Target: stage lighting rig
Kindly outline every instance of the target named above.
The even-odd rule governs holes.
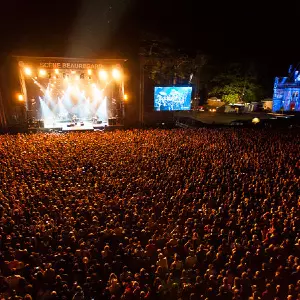
[[[112,71],[112,77],[116,80],[120,80],[122,76],[121,72],[118,68],[114,68]]]
[[[24,97],[23,94],[19,94],[18,93],[17,98],[20,102],[23,102],[24,101]]]
[[[32,71],[31,68],[27,67],[25,67],[24,72],[27,76],[31,76],[32,75]]]
[[[99,76],[101,80],[107,80],[108,79],[108,75],[106,71],[104,70],[100,70],[99,72]]]
[[[47,72],[45,71],[47,70],[41,69],[39,71],[39,76],[42,77],[46,76]]]

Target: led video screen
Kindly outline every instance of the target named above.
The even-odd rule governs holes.
[[[171,86],[173,87],[155,87],[154,92],[154,111],[170,111],[189,110],[191,109],[192,87],[188,86],[189,87],[177,87]]]
[[[274,89],[273,102],[273,112],[284,111],[300,111],[300,103],[299,98],[300,92],[300,88],[292,88],[288,87],[284,88],[285,87],[281,88]]]
[[[295,71],[294,79],[286,77],[276,77],[275,80],[274,85],[273,104],[272,108],[273,112],[286,111],[300,111],[300,78],[298,74],[300,72]]]

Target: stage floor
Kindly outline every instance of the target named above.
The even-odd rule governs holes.
[[[45,122],[44,124],[44,128],[46,129],[50,129],[66,131],[70,131],[87,130],[93,130],[102,129],[108,126],[108,122],[103,122],[100,124],[96,124],[89,121],[84,121],[82,126],[80,122],[73,126],[68,126],[72,124],[71,122],[58,122],[52,123],[54,122]]]

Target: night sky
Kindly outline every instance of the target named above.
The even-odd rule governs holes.
[[[12,0],[0,2],[0,34],[1,38],[0,53],[6,54],[89,57],[97,57],[109,52],[113,49],[122,55],[129,56],[137,51],[138,42],[142,36],[141,32],[150,32],[163,37],[167,37],[174,41],[175,45],[192,53],[197,51],[218,57],[228,61],[237,58],[247,61],[254,61],[264,66],[266,76],[285,76],[288,69],[289,64],[296,64],[300,61],[299,38],[298,34],[300,25],[296,1],[284,1],[268,5],[261,1],[257,3],[253,1],[241,1],[232,3],[228,1],[187,1],[153,0],[149,1],[139,0],[61,0],[42,1],[32,0],[25,1]]]

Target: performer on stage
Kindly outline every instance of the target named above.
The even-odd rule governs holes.
[[[77,117],[75,113],[72,118],[72,122],[75,123],[76,123],[78,118]]]
[[[96,115],[92,117],[92,121],[95,125],[96,124],[98,120],[98,115],[97,117]]]

